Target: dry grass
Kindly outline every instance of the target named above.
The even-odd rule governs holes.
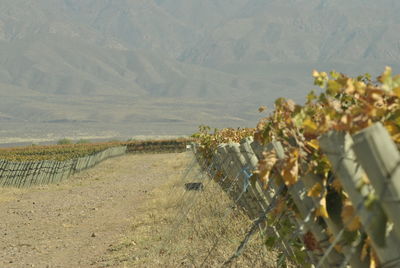
[[[237,208],[217,184],[204,177],[197,167],[192,168],[185,178],[169,178],[165,184],[152,192],[154,198],[145,205],[138,213],[139,217],[134,220],[129,234],[117,244],[110,247],[108,256],[106,256],[103,266],[122,267],[218,267],[232,255],[249,229],[251,223],[241,210]],[[233,262],[232,267],[275,267],[276,253],[268,252],[262,244],[262,239],[257,235],[251,241],[242,256]],[[187,182],[201,182],[205,185],[204,191],[185,191],[183,185]],[[173,165],[180,170],[187,161],[182,161]]]

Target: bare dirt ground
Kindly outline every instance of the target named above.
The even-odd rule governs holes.
[[[99,263],[109,250],[110,245],[123,239],[135,220],[143,213],[141,206],[152,197],[150,193],[153,189],[163,184],[168,180],[179,175],[191,156],[184,154],[165,154],[131,155],[110,159],[89,170],[76,175],[60,185],[52,185],[19,190],[10,188],[0,190],[0,267],[101,267]]]
[[[59,185],[44,186],[27,189],[0,188],[0,267],[174,267],[218,267],[233,254],[248,230],[251,222],[232,202],[216,183],[207,179],[194,163],[192,153],[180,153],[178,154],[156,154],[128,155],[107,160],[96,167],[76,175]],[[231,267],[275,267],[276,253],[267,251],[262,245],[262,237],[257,237],[248,246],[243,255],[232,263]],[[205,186],[204,192],[184,191],[184,182],[201,181]]]

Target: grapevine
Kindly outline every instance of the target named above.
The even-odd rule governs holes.
[[[321,150],[317,138],[331,130],[347,132],[353,134],[380,121],[388,131],[396,144],[400,145],[400,75],[393,76],[391,68],[387,66],[382,75],[373,81],[368,73],[354,78],[334,71],[329,73],[313,71],[314,84],[322,89],[318,95],[313,90],[308,94],[306,101],[302,106],[288,99],[282,98],[276,99],[274,110],[260,120],[256,128],[249,130],[239,130],[228,129],[215,131],[213,135],[209,133],[209,128],[201,127],[199,133],[195,135],[205,157],[210,159],[219,143],[230,141],[237,141],[246,136],[253,134],[255,140],[261,144],[267,144],[273,141],[278,141],[283,145],[285,152],[285,158],[278,160],[273,152],[263,154],[265,158],[260,160],[257,173],[262,184],[266,185],[271,178],[275,178],[278,184],[282,183],[287,187],[291,187],[307,174],[314,174],[320,180],[308,189],[308,196],[318,198],[319,206],[314,213],[315,220],[323,218],[339,219],[346,228],[346,238],[344,243],[349,245],[356,237],[365,236],[362,225],[355,213],[355,209],[341,186],[340,181],[333,176],[333,170],[327,158]],[[371,264],[378,263],[375,253],[369,245],[369,239],[365,239],[363,247],[363,259],[368,252]],[[311,233],[307,233],[304,237],[307,247],[312,248],[320,247],[314,240]],[[335,202],[327,202],[327,195],[335,196]],[[288,201],[285,207],[294,211],[297,210]],[[340,251],[341,247],[337,245],[336,250]]]
[[[0,148],[0,160],[16,161],[17,162],[32,161],[51,160],[62,161],[91,155],[112,147],[123,146],[128,146],[128,152],[144,150],[145,149],[151,149],[155,151],[170,147],[174,147],[178,144],[184,144],[189,143],[190,140],[183,138],[180,139],[166,140],[153,140],[145,141],[137,140],[135,141],[119,142],[87,143],[79,144],[51,145],[41,146],[30,146],[7,148]]]

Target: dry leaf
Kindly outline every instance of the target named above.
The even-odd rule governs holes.
[[[278,198],[277,203],[275,207],[272,212],[274,215],[278,215],[280,214],[285,210],[286,206],[286,202],[284,198],[283,197],[279,197],[281,198]]]
[[[331,186],[336,192],[340,193],[342,189],[342,185],[339,179],[335,178],[331,184]]]
[[[366,260],[365,259],[368,255],[369,251],[371,247],[371,241],[369,237],[367,237],[364,241],[364,242],[361,252],[360,260],[362,261]]]
[[[260,113],[266,110],[268,108],[265,106],[260,106],[258,110]]]
[[[368,268],[373,268],[380,267],[380,264],[379,259],[374,249],[372,248],[371,247],[370,254],[370,267]]]
[[[334,247],[337,252],[342,253],[343,253],[343,249],[342,244],[341,246],[338,242]],[[335,238],[330,232],[326,232],[330,235],[329,238],[329,242],[332,244],[334,242]]]
[[[323,188],[322,184],[318,182],[319,183],[314,184],[314,186],[308,191],[307,196],[312,197],[319,197],[323,192]]]
[[[309,230],[303,237],[304,244],[307,249],[313,251],[318,250],[322,250],[318,242],[315,238],[313,234]]]
[[[355,208],[353,206],[349,200],[346,200],[342,208],[341,217],[346,229],[350,231],[355,231],[361,228],[361,224],[359,217],[356,214]]]
[[[325,218],[329,218],[329,215],[327,211],[326,204],[326,198],[325,197],[321,198],[321,199],[319,203],[319,205],[316,209],[315,214],[316,216],[320,216]]]
[[[319,147],[319,143],[317,139],[313,139],[311,140],[306,142],[306,144],[313,148],[313,149],[318,150],[319,150],[320,146]]]
[[[389,133],[392,137],[399,134],[400,133],[400,129],[399,128],[394,122],[386,121],[384,124],[384,126]]]
[[[272,151],[266,152],[263,153],[264,158],[259,161],[258,170],[254,174],[258,174],[260,179],[265,187],[267,184],[269,179],[270,173],[273,167],[277,161],[277,157],[275,152],[273,149]]]
[[[354,83],[353,79],[351,79],[349,78],[346,83],[345,93],[349,94],[353,94],[355,91]]]
[[[283,165],[281,174],[283,178],[285,185],[288,186],[294,185],[297,182],[298,178],[299,166],[298,162],[299,154],[299,150],[296,148],[292,148],[290,151],[289,158]]]
[[[400,87],[397,87],[393,89],[393,93],[396,94],[394,95],[400,98]]]
[[[308,118],[303,121],[304,132],[308,134],[315,134],[317,132],[318,128],[317,124],[313,122],[310,118]]]

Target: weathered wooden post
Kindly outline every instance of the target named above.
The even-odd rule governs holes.
[[[399,251],[400,245],[396,237],[391,235],[386,238],[386,244],[385,246],[386,221],[386,216],[382,208],[378,202],[373,203],[368,209],[365,205],[365,198],[371,192],[371,188],[367,185],[363,185],[363,178],[366,174],[357,161],[353,149],[353,141],[350,135],[342,132],[335,132],[331,131],[319,139],[321,148],[330,161],[333,167],[333,172],[338,175],[344,190],[346,191],[353,205],[356,209],[365,230],[371,239],[371,242],[381,262],[384,263],[399,257]],[[366,263],[361,263],[360,258],[360,249],[357,249],[350,261],[351,267],[365,267]]]
[[[326,232],[322,226],[313,220],[313,216],[309,214],[315,209],[315,203],[312,198],[307,196],[307,192],[303,182],[299,180],[297,183],[291,186],[288,190],[295,205],[301,217],[306,231],[311,232],[316,240],[320,248],[314,249],[313,253],[317,252],[316,257],[319,261],[321,257],[330,245],[328,236]],[[327,268],[332,267],[338,267],[342,263],[344,258],[343,255],[333,250],[329,255],[326,262],[324,262],[322,266]]]
[[[237,179],[238,173],[237,169],[234,165],[236,164],[233,161],[232,156],[229,152],[228,149],[228,145],[226,144],[220,144],[222,145],[218,146],[217,150],[224,160],[223,161],[222,165],[222,169],[224,173],[227,177],[224,181],[224,185],[223,189],[232,199],[233,200],[237,200],[240,193],[236,184],[237,184],[238,178]],[[239,204],[243,205],[241,200],[239,198]]]
[[[283,148],[279,142],[273,142],[266,145],[262,145],[250,138],[249,141],[251,141],[250,146],[254,155],[257,159],[256,161],[252,160],[253,166],[255,170],[258,165],[258,160],[264,158],[263,152],[274,151],[279,159],[283,159],[284,155]],[[260,188],[263,194],[269,203],[271,203],[275,195],[278,191],[278,187],[274,181],[270,181],[268,190],[264,187],[267,185],[262,185],[260,184]],[[281,241],[281,246],[284,251],[285,255],[290,258],[293,258],[295,255],[286,238],[281,235],[276,228],[273,227],[274,233]],[[299,226],[300,223],[295,219],[289,217],[289,219],[295,226]],[[312,259],[315,257],[311,256],[309,257]],[[259,181],[256,182],[261,183]]]
[[[398,237],[400,237],[400,154],[397,147],[386,130],[381,123],[375,123],[375,124],[361,131],[353,136],[354,142],[353,148],[359,162],[366,172],[371,183],[375,189],[376,194],[387,216],[394,224],[394,229]]]
[[[244,139],[243,139],[240,144],[240,149],[242,154],[245,158],[247,164],[248,170],[250,173],[249,175],[253,176],[255,175],[253,173],[257,170],[258,166],[258,159],[251,146],[252,141],[253,143],[253,139],[252,137],[248,137]],[[251,185],[251,190],[262,208],[264,212],[265,211],[269,204],[263,191],[262,186],[259,180],[255,178],[257,177],[252,177]]]
[[[248,165],[244,156],[241,152],[240,145],[237,143],[233,143],[231,149],[231,151],[236,161],[236,164],[239,168],[240,183],[240,187],[243,197],[247,204],[247,206],[251,215],[251,219],[253,220],[259,217],[263,210],[258,201],[259,199],[253,190],[250,181],[251,174],[248,174],[249,170]]]

